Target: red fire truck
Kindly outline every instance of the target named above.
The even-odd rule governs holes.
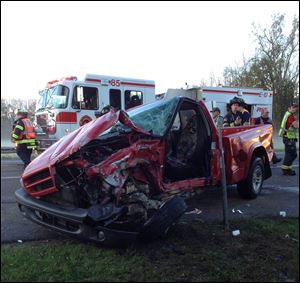
[[[35,123],[38,141],[40,150],[44,150],[54,143],[59,139],[83,125],[100,116],[103,107],[109,105],[117,109],[127,110],[136,106],[148,103],[155,100],[155,82],[152,80],[146,80],[103,75],[87,74],[82,81],[78,80],[76,76],[66,77],[48,82],[45,88],[39,92],[39,96],[35,116]]]
[[[254,88],[223,87],[201,87],[195,86],[195,87],[184,89],[168,89],[166,93],[156,95],[157,99],[174,97],[175,96],[183,96],[191,98],[197,100],[202,100],[210,111],[214,107],[219,107],[221,111],[222,116],[226,115],[228,108],[230,100],[235,97],[239,97],[243,99],[247,105],[246,107],[250,114],[252,118],[259,117],[263,108],[268,109],[270,114],[268,115],[272,118],[272,109],[273,95],[272,91],[262,89]]]

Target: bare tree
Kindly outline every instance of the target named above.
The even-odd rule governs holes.
[[[244,59],[243,63],[241,67],[225,67],[223,75],[226,84],[233,86],[255,87],[260,88],[269,89],[273,91],[273,118],[277,125],[280,121],[286,109],[288,102],[293,99],[299,97],[299,19],[295,17],[292,24],[292,29],[288,35],[283,34],[284,20],[284,15],[277,14],[273,16],[273,22],[270,28],[261,28],[253,24],[253,34],[256,38],[257,46],[255,52],[255,56],[249,59]]]
[[[278,121],[281,119],[286,110],[287,102],[299,96],[299,18],[294,17],[291,30],[288,36],[283,34],[284,20],[284,15],[276,14],[278,15],[273,16],[273,22],[270,29],[265,28],[263,29],[259,28],[254,25],[254,34],[257,40],[258,44],[255,61],[256,63],[257,72],[261,81],[268,88],[272,89],[274,94],[273,101],[273,107],[274,119]]]

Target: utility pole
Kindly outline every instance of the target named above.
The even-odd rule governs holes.
[[[227,193],[227,189],[226,172],[225,167],[224,152],[222,140],[222,130],[220,126],[217,127],[218,131],[219,144],[220,156],[220,163],[221,181],[222,185],[223,203],[223,220],[225,232],[228,232],[229,230],[228,217],[228,204]]]

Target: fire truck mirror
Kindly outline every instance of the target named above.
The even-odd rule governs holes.
[[[79,86],[77,86],[77,102],[83,102],[84,101],[83,96],[83,88]]]

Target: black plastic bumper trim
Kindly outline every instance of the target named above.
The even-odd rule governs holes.
[[[46,202],[40,199],[33,198],[20,187],[15,193],[19,208],[23,215],[32,221],[43,226],[66,235],[77,238],[82,240],[95,242],[110,246],[122,246],[130,244],[135,241],[138,235],[138,232],[131,232],[112,229],[95,224],[94,226],[88,224],[86,220],[88,212],[88,209],[78,208],[64,208],[54,204]],[[99,237],[99,232],[103,232],[101,234]]]

